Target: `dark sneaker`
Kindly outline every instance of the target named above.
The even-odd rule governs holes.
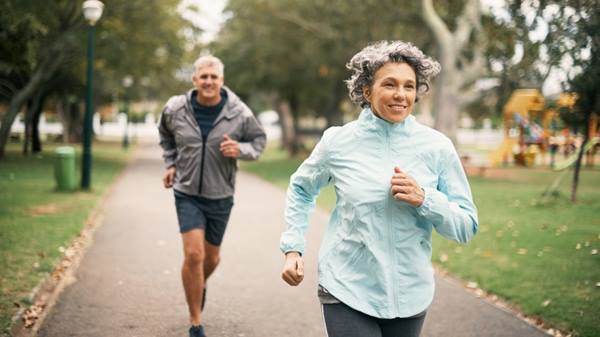
[[[189,337],[206,337],[205,332],[204,334],[203,326],[201,325],[197,326],[194,326],[190,327],[189,332]]]
[[[205,304],[206,300],[206,296],[207,290],[205,286],[203,290],[203,295],[201,303],[201,311],[203,311]]]

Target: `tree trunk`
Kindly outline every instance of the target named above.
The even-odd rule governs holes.
[[[434,128],[445,134],[456,146],[456,132],[458,125],[461,104],[459,100],[460,95],[459,95],[455,79],[455,74],[451,66],[447,66],[448,71],[447,71],[440,76],[438,84],[435,91],[434,102],[436,110],[436,115],[434,123]]]
[[[456,143],[456,132],[462,107],[474,99],[476,95],[464,95],[466,89],[485,72],[485,64],[481,44],[477,36],[475,46],[471,48],[473,56],[469,59],[464,58],[461,53],[468,46],[472,34],[481,34],[480,3],[476,0],[467,0],[461,14],[456,20],[455,31],[451,32],[446,24],[435,11],[432,0],[421,0],[421,16],[434,35],[439,51],[439,56],[442,69],[440,76],[437,80],[436,89],[433,93],[434,97],[434,112],[435,120],[434,127],[443,133]]]
[[[571,191],[571,202],[574,203],[576,202],[576,196],[579,180],[580,172],[582,164],[582,159],[585,151],[584,150],[590,138],[589,135],[589,128],[591,113],[586,113],[584,124],[584,139],[579,149],[577,160],[575,164],[573,179]]]
[[[293,118],[289,102],[285,100],[281,100],[278,105],[277,111],[281,128],[282,135],[281,136],[281,147],[290,153],[292,152],[292,145],[296,137],[295,132]]]
[[[42,94],[39,98],[36,106],[33,111],[32,122],[31,135],[32,149],[31,147],[32,153],[41,153],[42,149],[41,139],[39,129],[39,124],[43,110],[44,103],[46,98],[46,94]]]
[[[39,131],[39,122],[45,96],[43,89],[39,89],[33,96],[32,98],[28,100],[27,107],[25,113],[25,134],[23,148],[23,154],[28,156],[31,145],[31,153],[39,153],[41,150]]]
[[[4,157],[5,149],[9,136],[12,125],[18,113],[27,100],[38,90],[41,85],[54,75],[62,61],[62,57],[55,57],[45,62],[41,62],[29,80],[30,81],[11,98],[6,112],[2,119],[2,123],[0,126],[0,159]]]
[[[339,126],[343,125],[343,115],[339,108],[341,102],[345,94],[345,88],[343,80],[339,79],[336,83],[331,95],[330,95],[325,107],[325,115],[327,122],[327,127],[335,126]]]
[[[24,114],[24,140],[22,152],[24,156],[28,155],[29,151],[29,143],[31,136],[31,131],[32,119],[34,104],[34,98],[30,98],[27,102]]]

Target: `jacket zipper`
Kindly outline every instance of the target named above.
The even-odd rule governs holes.
[[[392,265],[392,270],[394,274],[392,278],[392,292],[394,308],[395,312],[398,308],[398,304],[397,285],[395,281],[397,274],[397,260],[395,248],[394,244],[395,242],[395,238],[394,227],[392,221],[392,209],[391,211],[392,205],[391,206],[392,199],[388,194],[387,201],[387,218],[389,234],[389,246],[391,251]],[[390,163],[393,163],[393,159],[391,155],[391,139],[390,130],[386,129],[386,143],[387,141],[386,153]]]
[[[202,192],[203,180],[203,175],[205,159],[206,145],[208,135],[207,133],[206,137],[202,137],[202,147],[201,164],[200,173],[199,186],[199,190],[198,194],[201,194]]]

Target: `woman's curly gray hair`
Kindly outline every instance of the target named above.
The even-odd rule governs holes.
[[[353,102],[364,108],[370,105],[363,93],[363,87],[371,88],[376,71],[388,62],[406,63],[412,67],[416,75],[417,95],[416,102],[429,91],[430,85],[430,80],[440,72],[441,68],[440,64],[431,58],[426,56],[421,50],[409,43],[397,40],[398,41],[380,41],[366,47],[352,57],[350,62],[345,65],[352,73],[351,77],[346,82],[350,97]]]

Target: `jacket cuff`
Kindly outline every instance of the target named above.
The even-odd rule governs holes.
[[[293,251],[297,252],[301,255],[304,255],[304,244],[300,243],[287,243],[282,241],[280,245],[280,250],[285,254]]]
[[[165,164],[163,165],[165,165],[165,169],[169,169],[171,167],[175,166],[175,160],[167,159],[164,160]]]
[[[251,143],[247,142],[239,142],[239,146],[240,152],[239,159],[246,160],[253,160],[257,158],[255,149],[253,148]]]
[[[425,193],[425,197],[422,205],[416,208],[417,213],[421,216],[427,218],[435,214],[435,205],[442,200],[447,199],[445,195],[436,189],[428,187],[423,188]]]

